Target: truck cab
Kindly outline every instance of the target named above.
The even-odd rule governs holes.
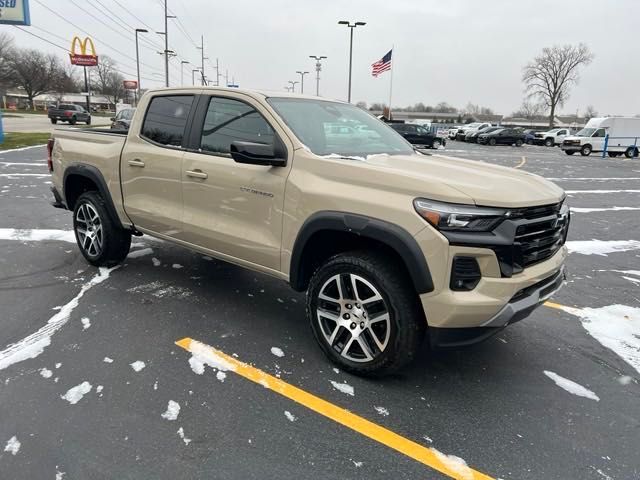
[[[562,144],[564,140],[567,136],[571,135],[571,130],[568,128],[557,128],[544,132],[538,132],[534,134],[533,143],[537,145],[543,145],[549,147],[557,146]]]

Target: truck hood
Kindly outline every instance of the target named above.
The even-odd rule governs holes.
[[[413,180],[425,185],[425,191],[415,193],[429,198],[430,185],[446,185],[449,189],[460,193],[459,203],[473,202],[477,205],[513,208],[551,204],[561,201],[565,195],[563,190],[555,184],[537,175],[523,171],[482,162],[438,155],[422,155],[417,154],[405,156],[373,155],[367,158],[366,163],[374,167],[386,170],[391,174]],[[446,200],[451,201],[450,193]],[[410,180],[407,184],[413,184]]]

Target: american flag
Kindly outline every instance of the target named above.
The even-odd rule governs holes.
[[[381,58],[382,59],[372,64],[372,76],[377,77],[382,73],[391,69],[392,50],[391,50]]]

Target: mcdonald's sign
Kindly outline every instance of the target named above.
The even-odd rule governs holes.
[[[82,40],[77,36],[75,36],[72,41],[71,45],[70,56],[71,64],[82,66],[96,66],[98,63],[98,58],[93,41],[89,36]],[[90,54],[87,54],[87,46],[91,46]],[[77,53],[77,47],[80,46],[80,53]]]

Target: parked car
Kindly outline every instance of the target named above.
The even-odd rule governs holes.
[[[489,133],[493,131],[497,130],[504,127],[493,126],[489,126],[479,130],[473,130],[466,133],[465,138],[465,142],[473,143],[477,143],[478,135],[485,133]]]
[[[572,155],[579,151],[583,156],[587,156],[594,152],[602,152],[605,147],[605,136],[609,135],[607,150],[609,156],[614,157],[624,154],[628,158],[637,157],[640,143],[640,118],[634,117],[605,117],[603,118],[593,118],[588,121],[584,129],[580,130],[576,135],[566,137],[561,146],[567,155]]]
[[[461,130],[462,127],[460,126],[455,126],[448,129],[448,138],[452,140],[456,138],[457,133]]]
[[[525,137],[523,133],[511,128],[501,128],[488,133],[480,134],[478,137],[478,143],[492,145],[515,145],[519,147],[524,144]]]
[[[135,111],[135,108],[128,108],[122,110],[116,114],[116,116],[110,118],[111,122],[111,129],[128,130]]]
[[[356,105],[319,98],[200,86],[147,91],[142,98],[127,133],[114,130],[56,130],[47,145],[54,206],[71,210],[77,246],[88,263],[97,266],[114,266],[126,260],[133,235],[145,234],[288,282],[295,291],[307,291],[306,312],[317,343],[329,359],[351,373],[371,376],[394,372],[417,357],[426,333],[433,346],[459,346],[481,341],[526,317],[563,285],[567,248],[565,244],[570,219],[564,191],[552,182],[530,173],[474,161],[419,154],[399,135]],[[336,145],[323,128],[337,118],[352,126],[363,125],[376,134],[374,140],[365,141],[350,128]]]
[[[48,117],[52,124],[57,124],[58,121],[68,122],[70,125],[74,125],[78,122],[82,122],[91,125],[91,114],[82,106],[71,104],[61,104],[57,107],[50,107],[48,110]]]
[[[535,132],[533,142],[537,145],[543,145],[548,147],[552,147],[557,145],[561,145],[566,137],[571,134],[571,130],[568,128],[556,128],[545,132]]]
[[[456,136],[456,140],[465,141],[466,134],[469,132],[474,132],[491,126],[491,123],[474,122],[464,126],[459,131]]]
[[[446,145],[446,139],[442,137],[438,137],[436,134],[425,128],[417,124],[399,123],[392,123],[388,125],[400,134],[410,143],[418,147],[428,148],[432,148],[436,149]]]
[[[534,144],[536,131],[532,129],[523,129],[522,132],[525,137],[525,144],[530,145]]]

